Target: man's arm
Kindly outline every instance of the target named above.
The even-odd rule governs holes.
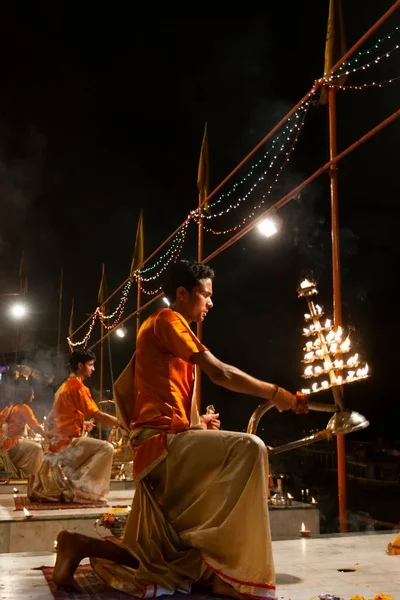
[[[295,396],[289,392],[273,384],[255,378],[233,366],[222,362],[218,359],[209,351],[203,351],[192,355],[191,360],[194,364],[198,365],[209,377],[213,383],[220,386],[235,392],[252,395],[268,400],[281,411],[294,407],[295,401]]]
[[[99,410],[98,411],[91,415],[91,416],[99,422],[103,424],[108,424],[114,426],[118,426],[118,419],[115,417]]]

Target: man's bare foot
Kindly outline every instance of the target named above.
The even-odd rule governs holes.
[[[53,582],[60,587],[71,589],[78,588],[74,580],[74,574],[79,564],[83,557],[80,551],[79,534],[73,533],[66,531],[61,531],[57,537],[57,554],[56,563],[53,572]]]
[[[213,584],[213,595],[217,596],[221,596],[233,598],[237,600],[245,600],[246,596],[242,595],[237,591],[229,584],[216,575],[214,575]]]

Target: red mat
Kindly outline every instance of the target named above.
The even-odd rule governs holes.
[[[15,511],[22,511],[25,506],[29,511],[42,510],[75,509],[90,508],[106,508],[110,505],[99,503],[91,503],[86,504],[76,503],[54,502],[34,502],[30,501],[27,497],[22,496],[14,497]]]
[[[58,590],[52,580],[53,567],[43,566],[41,568],[47,582],[50,590],[56,600],[127,600],[133,596],[108,587],[93,570],[90,564],[79,566],[74,576],[76,583],[80,588],[80,592],[69,592],[62,590]],[[213,600],[216,598],[204,590],[197,589],[188,594],[184,594],[177,592],[172,596],[159,596],[167,600],[173,598],[176,600]]]
[[[51,592],[56,600],[64,600],[68,599],[81,600],[126,600],[131,596],[108,587],[98,576],[93,570],[90,565],[80,565],[75,573],[75,579],[77,584],[80,588],[80,592],[69,592],[62,590],[58,590],[52,579],[53,567],[42,566],[41,569]]]

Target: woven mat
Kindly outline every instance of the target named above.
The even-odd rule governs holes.
[[[64,600],[68,599],[81,600],[87,599],[96,600],[126,600],[130,597],[126,594],[108,587],[98,576],[93,570],[90,565],[80,565],[75,573],[75,579],[77,584],[80,588],[80,592],[69,592],[62,590],[58,590],[56,585],[52,581],[53,567],[42,566],[41,569],[51,592],[56,600]]]
[[[75,573],[74,577],[77,584],[80,588],[80,592],[69,592],[62,590],[58,590],[52,580],[53,567],[43,566],[41,568],[47,582],[50,590],[56,600],[65,600],[69,599],[74,600],[127,600],[134,597],[125,593],[116,590],[107,586],[93,570],[89,564],[85,565],[80,565]],[[197,590],[187,594],[183,594],[178,592],[173,595],[174,600],[215,600],[215,597],[203,590]],[[170,600],[172,596],[159,596],[166,600]]]
[[[25,506],[29,511],[42,510],[76,509],[91,508],[106,508],[110,505],[99,503],[90,503],[86,504],[76,503],[54,502],[34,502],[30,501],[27,497],[22,496],[14,497],[15,511],[22,511]]]

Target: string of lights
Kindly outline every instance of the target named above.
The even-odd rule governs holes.
[[[355,57],[349,60],[343,62],[332,74],[336,74],[340,71],[347,70],[349,66],[353,64],[358,62],[362,56],[370,54],[374,49],[378,49],[386,40],[390,39],[400,30],[400,26],[396,26],[393,30],[383,37],[378,39],[374,44],[365,50],[359,51]],[[339,76],[341,76],[345,73],[340,73]]]
[[[400,44],[395,44],[397,45],[387,52],[373,59],[369,62],[365,64],[351,68],[350,69],[348,65],[345,71],[344,69],[341,73],[332,73],[328,78],[324,77],[323,80],[329,83],[344,76],[350,75],[361,70],[365,70],[377,64],[384,58],[390,58],[394,52],[395,52],[400,48]]]
[[[178,230],[178,231],[172,240],[170,245],[165,253],[159,257],[159,258],[155,263],[150,266],[140,270],[141,273],[144,274],[155,269],[158,265],[162,263],[165,257],[166,257],[172,252],[175,245],[175,244],[179,242],[179,240],[181,233],[182,229],[187,226],[187,222],[185,220],[185,222],[182,226],[182,228]]]
[[[386,80],[378,82],[366,83],[358,85],[341,85],[335,84],[326,86],[329,88],[333,88],[341,90],[345,90],[350,89],[360,90],[371,87],[377,87],[381,88],[383,86],[394,82],[400,79],[400,76],[396,76],[396,77]]]
[[[284,152],[286,147],[291,140],[291,135],[295,130],[295,137],[302,124],[304,119],[299,121],[300,113],[296,117],[297,121],[292,128],[288,129],[285,140],[278,149],[275,149],[276,154],[271,159],[271,161],[268,166],[261,174],[256,181],[244,195],[238,199],[234,204],[230,204],[227,208],[223,209],[216,213],[212,214],[202,212],[202,217],[200,218],[207,220],[219,217],[230,212],[232,210],[238,208],[241,203],[246,201],[252,193],[256,190],[259,185],[265,178],[268,175],[269,171],[274,165],[279,156]],[[304,116],[308,110],[310,102],[306,102],[304,106],[303,115]],[[199,215],[199,209],[197,209],[195,214]],[[269,150],[264,156],[265,158],[268,154]]]
[[[139,278],[141,282],[146,282],[153,281],[159,277],[167,268],[172,261],[172,260],[176,260],[180,253],[185,240],[188,228],[191,218],[189,215],[184,225],[177,236],[176,235],[177,243],[172,249],[169,257],[162,266],[156,273],[157,274],[147,277],[143,277],[142,271],[134,273],[140,273],[140,275],[134,277],[138,280]]]
[[[302,129],[304,125],[308,110],[312,103],[310,101],[307,105],[307,109],[304,113],[291,147],[285,154],[284,160],[277,172],[267,191],[261,198],[260,202],[256,205],[254,205],[251,213],[244,217],[242,219],[239,223],[232,227],[227,229],[218,231],[204,225],[204,218],[207,216],[203,213],[199,214],[198,209],[191,212],[193,218],[198,224],[200,219],[201,219],[203,229],[208,232],[212,233],[215,235],[223,235],[235,231],[243,226],[256,215],[257,212],[265,203],[266,198],[270,195],[274,185],[278,182],[284,168],[290,160],[291,156],[294,151]]]
[[[223,201],[224,198],[228,198],[236,191],[238,187],[246,183],[253,174],[255,169],[265,160],[266,160],[272,151],[276,151],[275,147],[281,138],[286,137],[289,131],[293,131],[295,127],[291,128],[292,122],[298,120],[303,112],[308,109],[308,103],[311,101],[307,99],[301,105],[293,115],[286,120],[287,124],[278,135],[271,139],[271,148],[266,151],[260,159],[250,166],[248,173],[242,177],[239,181],[235,183],[229,191],[218,196],[218,197],[215,201],[208,204],[208,211],[212,208]]]

